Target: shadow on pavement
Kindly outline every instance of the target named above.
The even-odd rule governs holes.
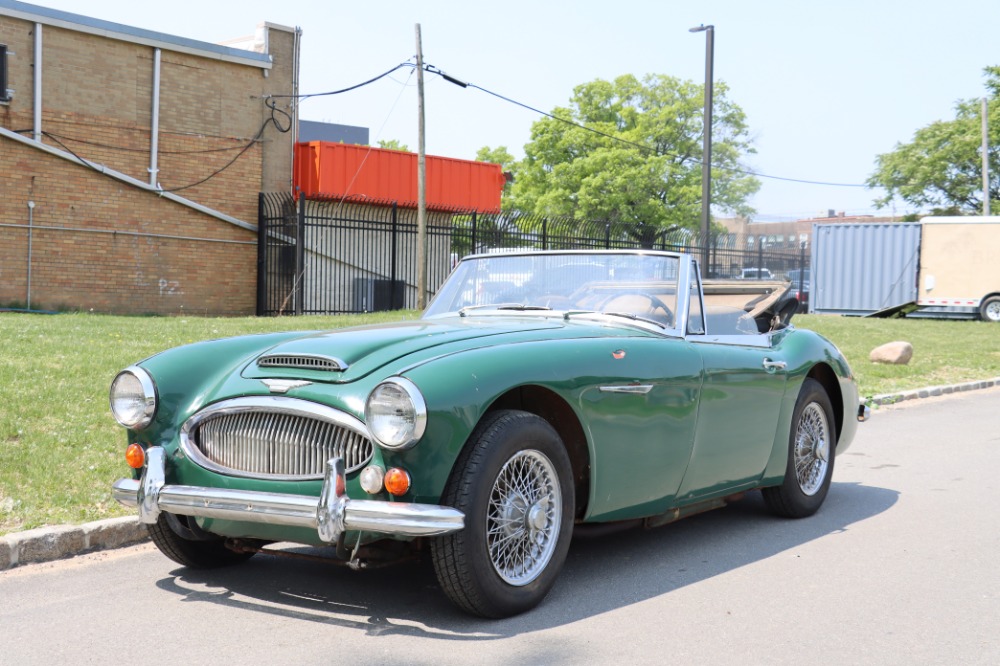
[[[552,592],[538,608],[517,617],[496,621],[469,617],[451,605],[439,587],[429,561],[414,562],[383,569],[357,572],[324,563],[260,555],[235,568],[208,570],[177,569],[156,583],[159,588],[180,595],[185,602],[213,604],[310,622],[356,629],[369,635],[415,636],[460,641],[505,638],[561,626],[661,595],[765,559],[822,537],[842,532],[891,508],[898,499],[897,491],[851,483],[834,483],[823,509],[813,517],[800,520],[777,519],[766,512],[759,493],[752,493],[741,502],[649,531],[636,529],[598,538],[574,539],[565,565]],[[298,552],[322,554],[323,549],[296,548]]]

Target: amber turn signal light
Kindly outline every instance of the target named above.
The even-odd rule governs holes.
[[[392,496],[401,496],[406,494],[410,488],[410,476],[405,470],[398,468],[391,468],[385,472],[384,484],[386,489]]]
[[[145,464],[145,456],[144,451],[140,445],[133,443],[128,446],[125,453],[126,462],[132,469],[142,469]]]

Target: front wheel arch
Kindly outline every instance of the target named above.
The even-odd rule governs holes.
[[[811,369],[806,378],[815,380],[823,387],[832,405],[834,422],[834,440],[839,443],[840,435],[843,431],[845,414],[843,396],[839,380],[835,372],[826,363],[819,363]]]
[[[588,506],[591,478],[590,450],[584,429],[577,414],[563,398],[549,389],[535,385],[526,385],[509,390],[494,401],[483,415],[480,422],[490,417],[495,411],[510,409],[528,412],[542,418],[557,432],[569,456],[572,467],[575,496],[576,518],[580,519],[585,515]],[[468,440],[464,446],[471,446]]]

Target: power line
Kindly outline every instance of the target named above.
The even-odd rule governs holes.
[[[635,148],[658,155],[690,160],[694,163],[701,165],[702,161],[694,157],[686,157],[665,151],[661,151],[651,147],[619,137],[565,118],[546,112],[535,107],[470,82],[464,82],[448,75],[439,69],[431,65],[425,65],[425,69],[463,87],[474,88],[501,100],[523,108],[557,121],[573,126]],[[795,183],[837,187],[868,188],[865,184],[842,183],[801,179],[771,175],[739,168],[713,164],[712,168],[768,179]]]
[[[300,100],[304,100],[314,97],[330,96],[337,95],[352,91],[371,84],[383,78],[388,76],[398,70],[406,67],[415,68],[415,64],[409,61],[405,61],[382,73],[365,81],[342,89],[318,93],[290,95],[266,95],[270,98],[292,98]]]
[[[464,81],[450,75],[433,65],[425,63],[424,70],[440,76],[446,80],[464,88],[473,88],[503,101],[557,121],[658,156],[666,156],[689,161],[700,166],[703,162],[694,156],[684,156],[650,147],[585,125],[576,121],[558,116],[476,84]],[[765,179],[802,184],[834,187],[857,188],[868,188],[867,184],[845,183],[795,178],[773,175],[751,170],[716,164],[711,164],[712,168]],[[344,88],[327,92],[293,95],[268,95],[272,98],[293,98],[301,100],[317,97],[338,95],[358,89],[376,82],[403,68],[416,68],[415,64],[408,60],[378,75],[360,83]]]

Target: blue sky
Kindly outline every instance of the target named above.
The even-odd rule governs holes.
[[[936,120],[952,118],[955,101],[984,96],[982,68],[1000,63],[995,34],[1000,21],[1000,3],[993,0],[912,0],[839,0],[835,2],[726,0],[703,2],[505,0],[501,2],[361,0],[212,1],[174,0],[165,4],[128,0],[39,0],[36,4],[210,42],[248,35],[262,21],[303,28],[301,92],[320,92],[354,85],[415,55],[414,24],[421,23],[425,61],[455,76],[547,111],[567,103],[575,85],[598,78],[609,79],[624,73],[661,73],[701,82],[704,78],[705,36],[687,30],[702,23],[715,25],[715,79],[728,82],[731,99],[744,108],[757,152],[747,164],[762,175],[860,185],[871,174],[876,156],[911,138],[914,131]],[[536,115],[472,89],[463,89],[430,75],[426,78],[427,152],[471,159],[479,147],[504,145],[520,158]],[[416,78],[402,72],[348,95],[304,101],[301,118],[370,127],[372,139],[397,139],[416,149]],[[830,209],[855,214],[873,213],[874,192],[864,188],[809,185],[766,179],[752,202],[762,220],[818,216]],[[902,203],[885,213],[911,212]]]

